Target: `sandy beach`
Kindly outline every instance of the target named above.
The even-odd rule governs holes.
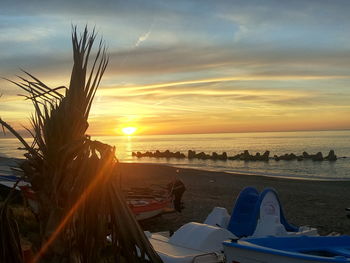
[[[182,213],[168,214],[162,216],[142,223],[145,230],[156,231],[175,230],[183,224],[191,221],[202,222],[214,206],[226,207],[231,212],[236,198],[241,190],[247,186],[256,186],[260,191],[266,187],[273,187],[278,191],[279,195],[285,215],[288,221],[296,225],[308,225],[318,228],[320,234],[324,235],[334,232],[345,234],[350,234],[350,220],[346,216],[345,208],[350,206],[350,181],[310,181],[306,180],[274,178],[258,176],[237,174],[232,174],[200,170],[176,168],[170,166],[162,165],[127,163],[121,163],[120,165],[123,184],[129,186],[144,186],[154,184],[165,184],[177,176],[185,183],[187,190],[183,197],[185,208]]]
[[[183,197],[185,209],[180,213],[176,212],[141,222],[144,230],[157,231],[175,230],[184,224],[190,221],[203,222],[214,206],[225,207],[230,214],[235,201],[240,191],[247,186],[255,186],[260,191],[267,187],[274,187],[278,192],[285,215],[289,222],[298,226],[305,225],[316,227],[321,235],[326,235],[334,232],[350,235],[350,220],[346,216],[345,208],[350,206],[350,181],[321,181],[309,180],[276,178],[250,175],[225,173],[201,170],[178,168],[165,165],[129,163],[120,163],[121,184],[125,187],[155,187],[151,185],[164,186],[177,176],[183,181],[187,189]],[[8,192],[7,187],[1,187],[1,192],[4,197]]]

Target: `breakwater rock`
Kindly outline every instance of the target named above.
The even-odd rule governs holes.
[[[204,159],[219,160],[227,160],[228,157],[226,152],[221,153],[223,154],[219,154],[215,152],[214,152],[210,155],[203,152],[197,153],[195,151],[189,150],[188,153],[188,159],[201,159],[206,160]]]
[[[269,159],[270,151],[266,151],[261,155],[258,151],[255,155],[251,155],[248,150],[245,150],[244,152],[231,157],[228,157],[229,160],[236,160],[253,161],[268,161]]]
[[[171,152],[168,150],[161,152],[157,150],[158,151],[152,152],[148,151],[144,153],[138,152],[132,152],[132,156],[135,156],[139,158],[146,157],[164,158],[178,158],[176,159],[186,158],[185,154],[178,152]]]
[[[224,161],[229,160],[255,161],[268,161],[272,159],[276,161],[284,160],[285,161],[291,161],[295,160],[300,161],[306,160],[319,161],[336,161],[338,157],[337,157],[334,151],[335,150],[331,150],[325,158],[321,152],[314,154],[310,154],[304,151],[301,155],[297,155],[293,153],[287,153],[279,156],[275,155],[271,159],[269,150],[265,151],[262,155],[258,152],[255,154],[250,154],[248,150],[242,152],[233,156],[228,156],[226,152],[220,154],[216,152],[209,154],[202,152],[197,153],[197,151],[189,150],[187,156],[179,151],[175,152],[172,152],[168,150],[161,152],[158,150],[154,152],[148,151],[144,153],[138,152],[132,152],[132,156],[139,158],[145,157],[162,158],[171,158],[182,159],[186,158],[190,159],[211,160],[220,160]]]
[[[329,154],[328,154],[325,158],[321,152],[317,152],[316,154],[310,154],[304,151],[302,154],[298,156],[293,153],[287,154],[289,153],[280,156],[274,155],[273,159],[277,161],[284,160],[289,161],[294,160],[301,161],[305,160],[320,161],[335,161],[337,160],[337,156],[335,154],[334,150],[330,150]]]

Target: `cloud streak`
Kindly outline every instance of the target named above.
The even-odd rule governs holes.
[[[14,1],[4,0],[0,14],[0,75],[12,79],[19,73],[18,67],[26,69],[53,87],[68,84],[70,71],[72,66],[69,33],[71,23],[95,25],[108,44],[110,53],[110,62],[91,113],[92,128],[110,133],[114,122],[136,122],[144,126],[148,133],[169,133],[173,126],[173,131],[180,132],[236,131],[275,128],[290,122],[289,127],[303,127],[307,119],[314,123],[310,127],[324,127],[328,124],[320,116],[327,116],[332,122],[329,127],[349,127],[350,71],[350,22],[348,18],[350,3],[344,0],[328,1],[279,1],[275,0],[261,1],[216,1],[204,0],[200,2],[193,0],[165,1],[116,1],[102,0],[98,2],[92,0],[62,1]],[[25,120],[28,109],[21,98],[15,95],[22,92],[5,82],[0,80],[0,93],[5,94],[0,100],[0,115],[19,120]],[[104,122],[107,115],[112,121]]]
[[[146,41],[149,37],[153,29],[155,23],[155,19],[153,19],[153,20],[148,31],[144,34],[140,36],[135,44],[135,47],[137,47],[141,45],[141,43]]]

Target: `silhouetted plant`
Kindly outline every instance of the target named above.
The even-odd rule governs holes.
[[[69,88],[64,87],[50,88],[34,76],[24,71],[29,79],[21,78],[21,82],[12,82],[27,92],[26,98],[32,101],[36,112],[31,116],[33,144],[29,146],[22,137],[6,123],[0,119],[1,123],[13,133],[24,145],[27,150],[26,155],[26,161],[22,167],[35,192],[39,207],[38,215],[42,240],[41,246],[33,261],[37,262],[43,259],[52,262],[143,262],[147,259],[152,262],[162,262],[150,244],[129,208],[123,195],[117,180],[119,167],[114,148],[101,142],[93,141],[85,134],[88,127],[88,118],[94,96],[99,85],[108,63],[105,46],[101,40],[90,71],[87,77],[89,57],[96,37],[94,30],[90,35],[86,27],[82,34],[78,37],[76,27],[73,27],[72,39],[74,64],[72,70]],[[108,247],[110,250],[109,259],[102,257]],[[110,233],[112,240],[111,244],[107,244],[106,237]]]

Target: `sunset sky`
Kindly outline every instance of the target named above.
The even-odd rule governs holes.
[[[345,0],[323,1],[282,1],[185,0],[167,1],[116,1],[110,0],[90,1],[18,1],[2,0],[0,12],[0,76],[16,80],[16,76],[21,74],[20,68],[29,71],[51,87],[68,86],[72,62],[70,33],[72,24],[77,24],[81,30],[86,23],[91,28],[95,26],[99,34],[107,43],[110,63],[97,93],[90,117],[89,133],[95,135],[108,135],[119,134],[121,127],[133,126],[138,128],[138,134],[164,134],[267,131],[350,129],[350,1]],[[22,125],[29,126],[28,121],[33,106],[18,96],[22,91],[4,80],[0,80],[0,117],[20,130]]]

